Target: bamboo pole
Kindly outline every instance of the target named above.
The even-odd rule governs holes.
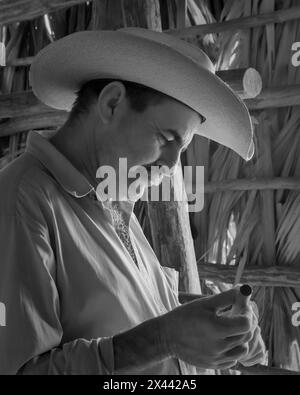
[[[295,85],[297,86],[280,87],[263,90],[261,94],[257,98],[244,100],[250,111],[260,110],[268,108],[277,108],[293,106],[300,106],[300,85]],[[27,92],[16,93],[12,94],[15,96],[5,95],[0,95],[0,118],[5,118],[21,116],[30,113],[50,112],[48,107],[44,107],[31,97],[31,91],[25,91]],[[236,74],[232,73],[222,72],[222,79],[235,89],[240,89],[236,87],[244,85],[244,93],[241,95],[251,95],[251,89],[245,87],[245,83],[238,78],[238,74],[244,73],[241,71],[235,71]],[[258,82],[255,89],[258,93],[260,83]],[[30,108],[25,107],[29,104]],[[0,134],[4,135],[3,130]],[[20,132],[17,129],[15,133]],[[256,77],[251,80],[255,81]],[[25,98],[27,94],[29,97]]]
[[[217,33],[241,29],[245,29],[262,26],[274,23],[281,23],[294,20],[300,18],[300,6],[291,7],[291,8],[249,17],[240,18],[220,23],[208,24],[178,29],[167,30],[165,31],[173,35],[183,38],[198,38],[211,33]],[[50,1],[30,0],[3,0],[0,4],[0,25],[1,25],[33,19],[48,13],[57,11],[75,5],[87,2],[87,0],[54,0]]]
[[[85,0],[20,0],[2,0],[0,3],[0,26],[16,22],[19,22],[33,19],[41,16],[45,14],[55,12],[65,8],[80,4],[88,2]]]
[[[32,113],[40,113],[47,110],[49,113],[49,108],[38,101],[34,94],[29,90],[10,94],[0,95],[0,118],[14,117]],[[241,69],[217,72],[217,75],[229,85],[242,97],[254,97],[260,94],[262,85],[260,74],[254,69],[248,68],[250,69]],[[33,58],[26,58],[24,59],[17,59],[14,61],[9,63],[8,65],[21,65],[19,64],[27,65],[26,62],[32,62]]]
[[[247,266],[244,270],[242,275],[241,282],[255,286],[270,287],[300,287],[300,269],[292,266]],[[202,280],[218,281],[231,284],[234,284],[236,274],[237,266],[224,265],[207,263],[207,264],[198,264],[198,269],[199,275]]]
[[[40,114],[35,114],[27,116],[23,116],[12,118],[0,119],[0,138],[6,136],[12,136],[16,134],[16,131],[20,132],[25,132],[31,130],[35,130],[47,128],[48,129],[55,129],[62,126],[66,122],[67,118],[67,113],[54,111],[44,112]]]
[[[216,74],[231,87],[242,100],[255,98],[261,94],[262,90],[262,79],[258,71],[253,68],[248,68],[246,69],[239,69],[233,70],[217,71]]]
[[[217,192],[240,191],[263,190],[300,190],[300,178],[296,177],[284,178],[276,177],[278,178],[264,178],[246,179],[226,180],[215,182],[211,182],[206,184],[204,190],[205,194],[219,193]]]
[[[239,364],[231,370],[236,370],[241,372],[243,376],[244,375],[272,375],[270,376],[279,375],[300,375],[300,372],[292,371],[284,369],[265,366],[263,365],[257,365],[249,367],[244,367],[243,365]]]
[[[32,63],[34,59],[34,56],[30,56],[30,57],[21,58],[13,59],[14,60],[7,61],[5,66],[10,67],[11,67],[30,66]]]
[[[3,118],[7,119],[8,118],[27,116],[32,115],[46,113],[57,111],[47,106],[39,101],[32,91],[22,91],[20,92],[15,92],[13,93],[0,95],[0,119]]]
[[[260,75],[256,69],[250,68],[244,68],[246,69],[225,70],[221,70],[216,72],[217,76],[218,76],[230,86],[243,100],[255,98],[261,94],[262,88],[262,80]],[[25,58],[21,58],[8,61],[5,66],[10,67],[30,66],[34,59],[34,57],[29,57]],[[255,105],[251,103],[252,107]]]
[[[237,30],[253,28],[261,26],[265,26],[269,24],[280,23],[291,21],[300,18],[300,6],[290,8],[268,13],[247,17],[240,18],[220,23],[207,24],[194,26],[192,27],[182,29],[168,30],[164,31],[175,36],[186,39],[198,39],[203,37],[204,35],[214,33],[219,33],[227,31],[235,31]]]
[[[262,110],[268,108],[278,108],[294,106],[300,106],[300,85],[295,85],[293,86],[279,87],[264,89],[260,95],[253,99],[249,99],[245,101],[248,108],[253,111],[258,110]]]

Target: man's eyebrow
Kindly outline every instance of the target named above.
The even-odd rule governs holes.
[[[167,128],[162,130],[166,130],[164,131],[171,133],[175,138],[178,143],[183,147],[181,148],[186,148],[189,144],[188,145],[186,140],[185,142],[184,140],[180,134],[179,134],[177,130],[173,129],[169,129]]]
[[[164,129],[164,130],[169,132],[173,134],[175,136],[176,140],[182,144],[184,143],[184,142],[181,136],[177,131],[177,130],[171,128],[169,129]],[[200,121],[200,125],[203,125],[201,124],[205,123],[206,119],[202,114],[198,113],[197,113],[199,117]]]
[[[178,132],[177,130],[169,128],[165,128],[167,129],[162,129],[170,133],[175,137],[176,141],[180,143],[182,145],[184,145],[185,142],[182,137]]]

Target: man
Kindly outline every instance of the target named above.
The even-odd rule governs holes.
[[[124,29],[114,32],[81,32],[70,35],[42,50],[31,67],[30,79],[35,94],[45,103],[53,107],[71,111],[68,121],[54,134],[47,137],[33,131],[29,136],[26,152],[0,173],[0,230],[1,234],[0,299],[6,305],[7,325],[0,329],[0,373],[17,374],[196,374],[196,367],[218,369],[233,367],[238,361],[249,365],[261,362],[265,352],[256,317],[249,303],[235,314],[221,314],[222,310],[235,306],[238,298],[238,289],[200,300],[198,296],[185,295],[188,303],[180,305],[174,276],[160,264],[145,237],[133,212],[134,202],[148,186],[161,181],[148,179],[131,199],[118,188],[116,200],[104,201],[97,192],[99,167],[108,166],[118,172],[120,158],[127,158],[128,168],[161,165],[175,171],[181,153],[192,140],[194,133],[200,133],[230,147],[248,160],[253,154],[252,129],[249,115],[245,107],[227,86],[214,76],[212,64],[202,51],[169,36],[141,29]]]

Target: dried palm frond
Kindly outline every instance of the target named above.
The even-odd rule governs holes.
[[[247,257],[247,265],[299,265],[300,251],[299,237],[300,233],[300,194],[294,191],[279,190],[271,191],[228,192],[214,195],[209,201],[208,254],[209,260],[225,264],[231,264]],[[244,164],[237,155],[223,147],[219,147],[213,152],[209,174],[212,181],[247,177],[291,177],[300,175],[300,139],[299,135],[300,113],[299,108],[284,108],[257,112],[253,114],[258,121],[255,135],[257,151],[255,158],[250,164]],[[300,20],[283,24],[272,25],[220,35],[220,52],[218,67],[222,69],[254,67],[261,73],[265,87],[298,84],[300,76],[300,70],[293,67],[289,61],[291,54],[290,50],[292,43],[299,37]],[[269,349],[269,365],[300,370],[299,355],[300,334],[291,322],[291,311],[293,303],[300,301],[300,289],[262,288],[255,288],[254,296],[260,308],[262,329]],[[258,0],[244,1],[233,0],[226,1],[220,19],[226,20],[274,11],[282,7],[287,8],[297,5],[296,0],[280,1]],[[229,231],[230,227],[235,229],[235,239]]]

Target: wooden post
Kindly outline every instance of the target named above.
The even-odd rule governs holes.
[[[181,168],[179,167],[175,175],[170,181],[170,194],[174,199],[166,202],[162,201],[155,202],[150,200],[148,203],[148,210],[153,243],[155,252],[163,266],[173,268],[179,271],[179,291],[199,294],[201,291],[195,253],[189,220],[187,199],[184,192],[183,179]]]

